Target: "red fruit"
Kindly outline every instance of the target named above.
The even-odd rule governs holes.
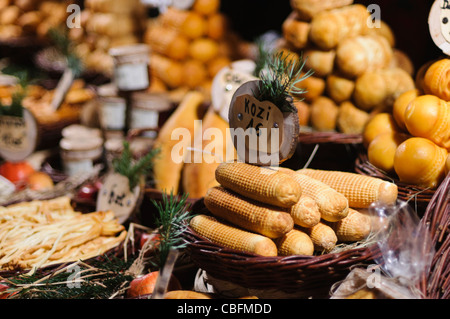
[[[16,162],[11,162],[7,161],[0,165],[0,174],[13,183],[18,184],[22,182],[25,182],[29,175],[35,172],[34,168],[26,161]]]
[[[84,199],[93,200],[97,194],[98,193],[98,189],[95,185],[91,183],[87,183],[80,188],[77,194],[79,198]]]
[[[9,287],[10,286],[0,283],[0,299],[6,299],[10,296],[16,293],[17,292],[11,293],[7,293],[3,291],[6,291]]]
[[[152,294],[154,290],[157,279],[159,275],[159,271],[154,271],[147,274],[137,278],[131,281],[129,289],[127,291],[127,297],[133,298],[145,295]],[[172,276],[169,283],[167,290],[177,290],[181,289],[181,285],[177,279],[173,276]]]

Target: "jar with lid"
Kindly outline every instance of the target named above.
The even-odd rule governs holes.
[[[122,46],[114,47],[109,50],[109,54],[113,57],[114,65],[114,76],[115,82],[119,90],[124,91],[135,91],[147,89],[150,83],[149,70],[150,48],[145,44],[134,44]]]

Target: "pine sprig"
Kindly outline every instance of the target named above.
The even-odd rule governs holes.
[[[102,260],[97,260],[91,261],[89,265],[82,262],[76,263],[77,269],[73,268],[73,263],[61,269],[50,272],[39,271],[32,274],[27,274],[6,278],[5,281],[10,287],[6,293],[11,293],[9,298],[20,299],[105,299],[121,292],[134,278],[126,272],[133,260],[126,261],[115,257],[111,258],[106,257]]]
[[[181,236],[183,232],[185,232],[187,228],[188,222],[192,216],[188,210],[189,206],[186,201],[187,199],[187,193],[180,197],[176,197],[171,192],[170,195],[163,193],[162,201],[160,202],[152,201],[158,211],[158,215],[155,222],[158,230],[159,238],[158,243],[159,257],[157,261],[155,262],[159,268],[163,267],[167,259],[168,254],[172,249],[176,250],[185,248],[187,244]]]
[[[0,101],[0,115],[3,115],[19,117],[23,117],[23,105],[22,103],[27,94],[28,80],[28,72],[24,70],[17,70],[13,75],[18,79],[18,84],[15,90],[12,95],[11,104],[9,105],[3,105]]]
[[[307,72],[303,72],[305,65],[305,61],[302,55],[297,59],[293,59],[281,51],[270,56],[267,61],[267,67],[265,72],[260,72],[260,77],[259,94],[255,97],[261,101],[267,100],[279,107],[282,112],[295,112],[296,110],[291,103],[291,94],[298,95],[304,94],[306,90],[297,86],[301,82],[313,74],[313,70],[308,70]]]
[[[132,190],[138,185],[140,180],[142,176],[148,175],[151,171],[153,166],[153,160],[155,156],[159,153],[159,149],[153,149],[147,154],[136,161],[134,160],[132,152],[130,148],[129,142],[125,141],[123,144],[124,148],[120,157],[113,159],[112,165],[115,172],[127,177],[129,181],[130,190]]]
[[[66,59],[67,67],[72,70],[74,77],[80,76],[83,71],[84,67],[82,61],[75,52],[73,48],[73,44],[68,35],[67,29],[65,28],[62,30],[56,28],[52,28],[48,31],[48,35],[54,44],[55,47],[64,58]]]

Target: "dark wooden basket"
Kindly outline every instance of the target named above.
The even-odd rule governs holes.
[[[355,161],[355,171],[360,174],[375,177],[392,182],[396,184],[398,188],[398,199],[409,202],[414,205],[417,209],[419,213],[423,213],[427,207],[434,195],[437,189],[430,189],[417,186],[401,182],[397,177],[391,176],[379,169],[372,165],[369,161],[366,152],[361,151],[358,155]]]
[[[421,221],[421,225],[428,227],[431,235],[432,243],[435,247],[435,254],[432,261],[430,271],[427,275],[423,275],[420,282],[419,288],[425,297],[431,299],[450,299],[450,173],[449,173],[434,194],[428,205],[424,215]]]
[[[305,256],[301,255],[266,257],[230,249],[214,243],[196,233],[189,227],[184,236],[189,243],[187,250],[194,264],[214,278],[232,283],[248,289],[275,290],[288,295],[292,294],[297,298],[328,298],[331,286],[336,282],[345,278],[352,266],[372,263],[374,259],[379,257],[379,251],[374,245],[369,245],[346,249],[339,252],[325,254],[317,256]],[[208,214],[208,210],[204,207],[203,200],[199,200],[191,209],[194,214],[204,213]]]
[[[362,144],[362,134],[349,134],[337,132],[332,132],[300,132],[299,137],[299,143],[308,144],[324,144],[328,143],[341,144]]]

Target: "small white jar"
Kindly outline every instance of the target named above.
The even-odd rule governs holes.
[[[114,63],[114,79],[119,90],[124,91],[134,91],[147,89],[150,83],[149,76],[149,66],[150,48],[145,44],[135,44],[116,47],[110,49],[109,54],[113,57]]]

